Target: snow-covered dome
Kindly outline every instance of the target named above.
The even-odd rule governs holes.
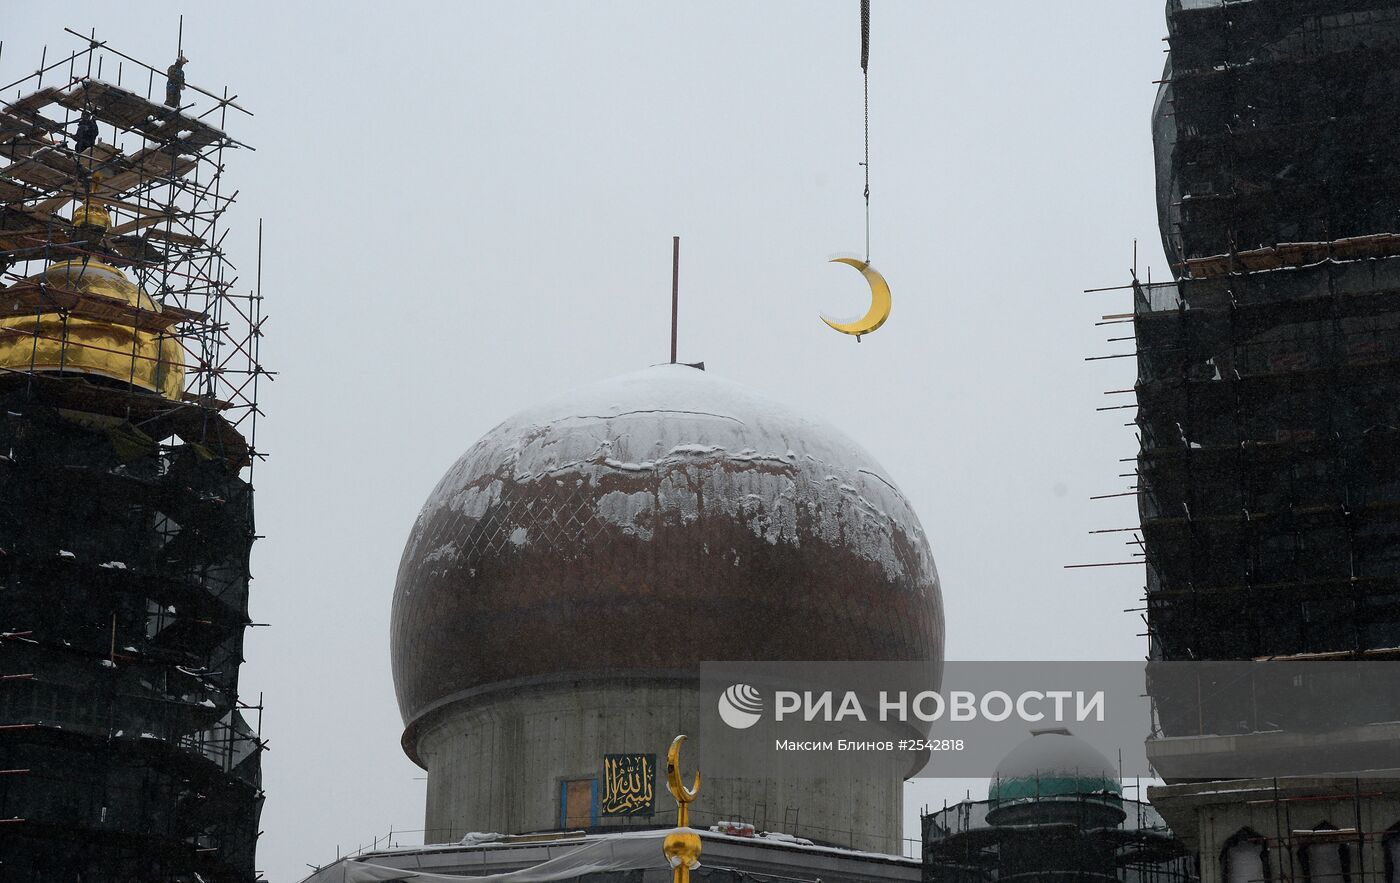
[[[1013,748],[998,765],[989,786],[989,798],[995,802],[1073,797],[1092,795],[1121,795],[1121,783],[1114,766],[1103,754],[1086,741],[1063,730],[1037,732]]]
[[[934,563],[919,520],[889,475],[861,447],[830,426],[728,381],[685,365],[661,365],[584,388],[527,410],[501,424],[465,452],[429,497],[411,532],[398,573],[391,630],[394,676],[401,710],[408,725],[432,709],[491,687],[575,672],[651,672],[687,669],[700,660],[942,660],[944,638],[940,589]]]

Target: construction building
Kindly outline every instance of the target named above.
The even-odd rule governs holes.
[[[1009,880],[1037,883],[1072,880],[1135,883],[1195,883],[1194,864],[1183,845],[1149,803],[1125,796],[1121,777],[1104,755],[1066,729],[1037,730],[1000,761],[989,782],[987,800],[969,800],[922,815],[924,883],[982,883]]]
[[[1170,52],[1153,119],[1161,235],[1172,271],[1170,282],[1132,281],[1132,313],[1104,316],[1105,323],[1133,323],[1137,367],[1135,428],[1140,443],[1134,476],[1141,525],[1130,528],[1138,563],[1145,566],[1145,617],[1152,661],[1393,660],[1400,656],[1400,278],[1400,5],[1389,0],[1168,0]],[[1256,749],[1261,757],[1298,736],[1242,704],[1226,713],[1166,700],[1166,676],[1148,686],[1159,707],[1148,755],[1169,785],[1149,791],[1153,804],[1199,857],[1201,880],[1397,880],[1394,827],[1400,823],[1400,787],[1389,748],[1368,754],[1364,742],[1397,744],[1395,708],[1357,709],[1362,720],[1313,723],[1326,731],[1305,763],[1324,774],[1308,778],[1288,764],[1241,782],[1194,774],[1203,758],[1242,763]],[[1298,677],[1298,714],[1305,717],[1310,674]]]
[[[1133,288],[1138,361],[1139,499],[1147,563],[1148,617],[1153,656],[1162,659],[1241,659],[1327,653],[1375,653],[1400,646],[1400,406],[1393,363],[1400,343],[1400,232],[1400,136],[1390,124],[1400,112],[1400,5],[1378,2],[1317,3],[1252,0],[1226,3],[1170,4],[1171,60],[1156,115],[1161,226],[1174,280]]]
[[[7,881],[252,881],[260,805],[260,706],[240,699],[238,678],[248,614],[249,556],[255,537],[252,478],[258,389],[261,301],[251,249],[238,269],[224,248],[234,194],[223,180],[225,165],[242,145],[225,128],[243,110],[231,99],[186,82],[182,52],[173,64],[148,65],[90,35],[71,33],[72,51],[44,52],[38,68],[0,89],[0,696],[0,877]]]
[[[678,733],[701,733],[702,694],[697,671],[701,660],[801,661],[888,660],[942,663],[942,596],[929,545],[912,507],[874,458],[835,428],[736,383],[686,364],[662,364],[582,388],[524,410],[475,442],[447,472],[425,504],[403,552],[395,593],[391,650],[407,755],[427,771],[426,843],[452,842],[471,832],[600,831],[675,825],[675,814],[650,800],[615,806],[608,757],[632,755],[648,782],[658,773],[652,753]],[[708,824],[732,820],[831,846],[894,854],[901,852],[903,781],[923,763],[892,753],[879,770],[831,771],[828,777],[739,776],[708,770],[705,803],[694,816]]]
[[[391,648],[407,755],[427,771],[426,814],[421,847],[398,847],[393,834],[313,874],[316,883],[398,879],[451,880],[438,874],[500,874],[500,880],[672,880],[663,845],[677,827],[693,827],[705,854],[695,878],[719,881],[756,879],[918,881],[917,844],[901,838],[903,784],[928,758],[917,752],[890,752],[868,765],[825,764],[817,775],[788,775],[778,763],[751,770],[710,764],[695,808],[669,804],[661,750],[680,732],[705,737],[704,717],[719,713],[698,672],[702,660],[779,661],[895,660],[941,668],[944,645],[941,590],[929,545],[912,507],[887,472],[861,447],[831,426],[697,366],[671,362],[593,384],[527,408],[475,441],[446,473],[423,507],[403,552],[395,591]]]

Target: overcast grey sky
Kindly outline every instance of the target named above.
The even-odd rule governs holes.
[[[1131,411],[1094,411],[1127,400],[1101,393],[1132,386],[1131,359],[1086,363],[1083,357],[1130,350],[1093,321],[1128,308],[1127,297],[1080,291],[1126,281],[1136,237],[1142,264],[1165,276],[1155,222],[1148,118],[1165,46],[1160,0],[875,2],[871,59],[872,256],[895,292],[890,323],[860,344],[824,328],[816,314],[856,315],[867,294],[858,275],[825,259],[863,248],[857,2],[677,3],[149,3],[15,4],[0,20],[0,79],[8,82],[37,67],[42,45],[63,54],[81,45],[61,28],[90,29],[125,52],[163,65],[172,59],[181,11],[190,83],[233,90],[256,117],[230,118],[230,133],[258,149],[230,156],[227,178],[241,191],[229,252],[248,273],[257,219],[265,218],[266,363],[281,374],[265,391],[258,443],[271,457],[255,473],[260,541],[254,553],[253,619],[243,680],[244,695],[266,694],[265,814],[258,866],[280,883],[379,833],[423,826],[423,774],[402,755],[387,653],[389,604],[401,548],[422,500],[462,449],[514,411],[566,388],[667,359],[671,235],[682,235],[681,356],[835,423],[877,457],[902,486],[929,534],[944,586],[949,659],[1140,658],[1140,568],[1063,569],[1064,564],[1128,560],[1123,535],[1089,536],[1090,529],[1135,524],[1132,498],[1088,499],[1128,488]],[[917,805],[961,793],[962,782],[910,785],[910,837]]]

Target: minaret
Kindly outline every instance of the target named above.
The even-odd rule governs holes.
[[[185,394],[186,353],[177,330],[195,314],[158,303],[103,257],[112,219],[105,208],[90,198],[72,214],[72,237],[41,272],[0,289],[0,731],[0,878],[22,880],[252,881],[261,802],[260,739],[244,716],[238,688],[254,532],[252,487],[241,473],[251,454],[241,435],[207,399]]]
[[[1400,731],[1394,712],[1326,679],[1348,670],[1360,685],[1378,680],[1359,665],[1400,657],[1400,571],[1395,552],[1400,514],[1400,377],[1394,369],[1400,349],[1400,169],[1394,162],[1400,91],[1379,86],[1400,78],[1400,1],[1372,0],[1331,4],[1167,0],[1170,50],[1154,114],[1159,217],[1173,278],[1132,287],[1136,359],[1137,496],[1150,658],[1171,664],[1154,667],[1148,686],[1156,707],[1147,757],[1167,785],[1148,789],[1152,803],[1199,856],[1201,880],[1391,880],[1400,785],[1392,774]],[[1191,667],[1202,660],[1236,664],[1212,686],[1218,668]]]

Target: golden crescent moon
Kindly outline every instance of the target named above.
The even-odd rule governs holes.
[[[889,285],[881,274],[866,261],[852,257],[836,257],[829,261],[844,263],[854,267],[862,273],[871,288],[872,300],[869,310],[862,318],[846,322],[836,321],[823,314],[821,318],[830,327],[840,332],[858,337],[872,332],[881,327],[888,318],[892,307],[892,300]]]
[[[668,789],[679,804],[686,804],[694,801],[698,795],[700,788],[700,772],[696,771],[693,788],[686,789],[682,780],[679,764],[679,753],[681,745],[686,739],[686,735],[679,735],[673,741],[667,753],[667,779]]]

